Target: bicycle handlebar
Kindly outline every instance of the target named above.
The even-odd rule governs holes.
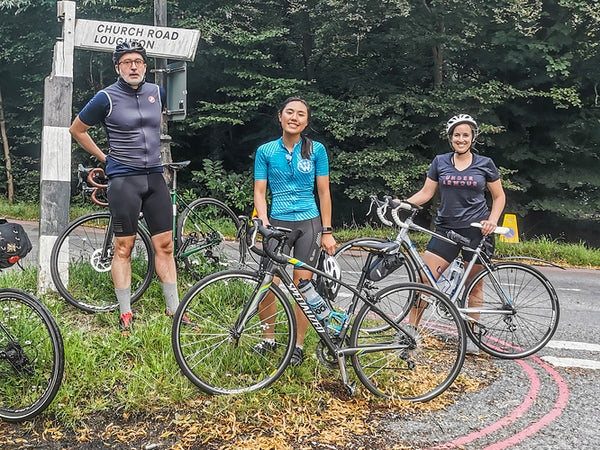
[[[269,226],[267,227],[263,226],[261,218],[252,218],[249,223],[252,230],[250,248],[254,249],[256,242],[256,236],[258,231],[263,237],[263,250],[269,258],[280,264],[284,264],[288,262],[288,258],[280,254],[279,252],[284,242],[288,235],[292,230],[286,228]],[[268,244],[268,239],[275,239],[279,244],[273,249]]]
[[[101,201],[97,197],[97,192],[101,189],[106,189],[108,185],[101,182],[106,180],[106,176],[104,170],[101,168],[85,168],[82,164],[78,164],[78,177],[79,181],[78,186],[80,186],[85,200],[85,192],[91,192],[91,198],[94,203],[100,206],[106,207],[109,203]]]
[[[390,196],[385,196],[383,201],[378,199],[375,195],[370,195],[371,205],[369,214],[375,204],[378,217],[384,225],[392,226],[392,223],[385,217],[385,213],[388,207],[391,208],[391,215],[396,225],[407,230],[423,231],[433,235],[431,231],[422,228],[415,224],[410,219],[406,222],[401,219],[398,214],[399,210],[411,211],[411,219],[418,211],[423,210],[421,206],[405,201],[396,201]],[[467,247],[471,245],[470,241],[457,233],[450,231],[446,237],[440,235],[439,237],[453,243]],[[506,227],[496,227],[493,232],[496,234],[505,235],[512,230]],[[470,226],[481,229],[482,225],[479,223],[471,223]]]

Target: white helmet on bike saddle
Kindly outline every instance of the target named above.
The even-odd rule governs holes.
[[[341,269],[335,257],[322,250],[317,268],[337,280],[341,280]],[[316,282],[316,290],[321,296],[333,301],[339,292],[340,284],[332,280],[319,275],[317,275]]]

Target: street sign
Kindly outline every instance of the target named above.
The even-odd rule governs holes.
[[[134,24],[117,23],[113,22],[77,19],[75,26],[75,48],[82,49],[108,52],[112,52],[117,44],[126,40],[137,41],[145,48],[149,57],[174,59],[179,60],[193,61],[200,36],[200,30],[162,27]]]

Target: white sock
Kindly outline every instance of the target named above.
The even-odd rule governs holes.
[[[123,289],[115,289],[116,296],[119,303],[119,307],[121,315],[132,312],[131,307],[131,286]]]
[[[175,313],[179,304],[178,291],[177,287],[177,283],[161,283],[163,293],[165,298],[166,308],[169,314],[171,315]]]

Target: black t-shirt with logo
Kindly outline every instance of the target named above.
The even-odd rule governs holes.
[[[453,152],[444,154],[435,157],[427,174],[428,178],[437,182],[441,197],[440,205],[435,222],[437,225],[449,228],[468,228],[472,222],[479,222],[489,217],[489,211],[485,198],[484,191],[487,183],[494,182],[500,178],[497,168],[490,158],[473,153],[472,165],[461,171],[457,170],[452,163]]]

